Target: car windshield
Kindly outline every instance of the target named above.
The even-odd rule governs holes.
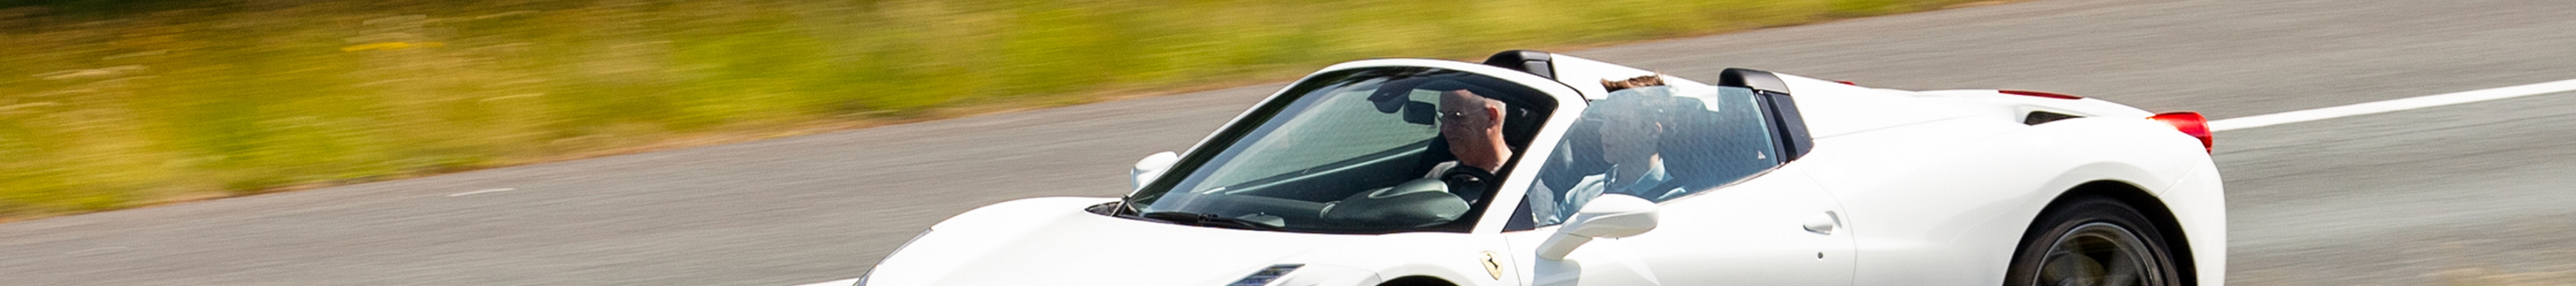
[[[1137,217],[1203,225],[1221,221],[1230,226],[1300,232],[1363,233],[1466,230],[1500,182],[1514,160],[1554,102],[1543,93],[1502,79],[1458,71],[1415,67],[1386,67],[1335,71],[1312,76],[1251,111],[1168,170],[1168,174],[1129,196],[1126,203]]]

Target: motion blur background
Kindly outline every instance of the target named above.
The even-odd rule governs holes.
[[[1329,62],[1376,57],[1472,58],[1507,48],[1574,47],[1939,8],[1967,0],[1466,1],[1032,1],[802,1],[506,0],[502,1],[88,0],[0,0],[0,221],[674,147],[711,144],[1019,108],[1075,104],[1126,95],[1215,88],[1289,79]]]
[[[429,1],[220,0],[216,1],[0,0],[0,222],[0,256],[0,285],[790,285],[854,278],[931,224],[981,205],[1041,196],[1115,196],[1127,192],[1126,169],[1147,153],[1180,150],[1297,76],[1337,61],[1386,57],[1473,59],[1503,49],[1540,49],[1705,79],[1728,67],[1747,67],[1897,89],[2013,88],[2078,94],[2158,111],[2195,110],[2216,120],[2576,79],[2576,2],[2564,0],[2047,0],[2004,3],[1935,0],[1477,1],[667,1],[609,0]],[[2576,92],[2563,92],[2218,132],[2213,155],[2228,188],[2229,281],[2236,285],[2576,285],[2576,136]]]

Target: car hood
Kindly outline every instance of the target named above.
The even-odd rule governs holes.
[[[1271,266],[1281,264],[1302,264],[1291,259],[1298,255],[1372,236],[1315,234],[1243,230],[1178,225],[1105,216],[1082,211],[1082,207],[1114,200],[1099,198],[1043,198],[1014,201],[983,207],[941,223],[888,256],[869,276],[871,286],[922,285],[1051,285],[1074,284],[1162,285],[1224,285]]]

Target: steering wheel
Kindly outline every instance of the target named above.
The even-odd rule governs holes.
[[[1487,192],[1495,181],[1493,174],[1474,167],[1452,167],[1437,178],[1444,183],[1446,191],[1454,195],[1471,205],[1481,202]]]
[[[1447,182],[1431,178],[1420,178],[1395,186],[1358,193],[1339,201],[1328,204],[1319,214],[1325,219],[1382,225],[1434,225],[1457,220],[1469,210],[1469,204],[1451,193]]]

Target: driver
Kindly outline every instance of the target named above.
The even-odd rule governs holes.
[[[1513,155],[1513,150],[1505,143],[1502,133],[1505,102],[1475,94],[1469,90],[1461,89],[1441,92],[1437,118],[1438,128],[1450,154],[1455,160],[1434,165],[1423,178],[1442,181],[1449,191],[1471,204],[1481,201],[1486,191],[1496,180],[1494,173]]]
[[[1502,139],[1502,124],[1500,119],[1503,115],[1504,103],[1498,100],[1484,97],[1464,89],[1442,92],[1438,109],[1438,129],[1448,145],[1448,150],[1458,159],[1454,163],[1434,168],[1431,175],[1437,176],[1456,166],[1470,167],[1488,174],[1498,170],[1512,154],[1512,150]]]

